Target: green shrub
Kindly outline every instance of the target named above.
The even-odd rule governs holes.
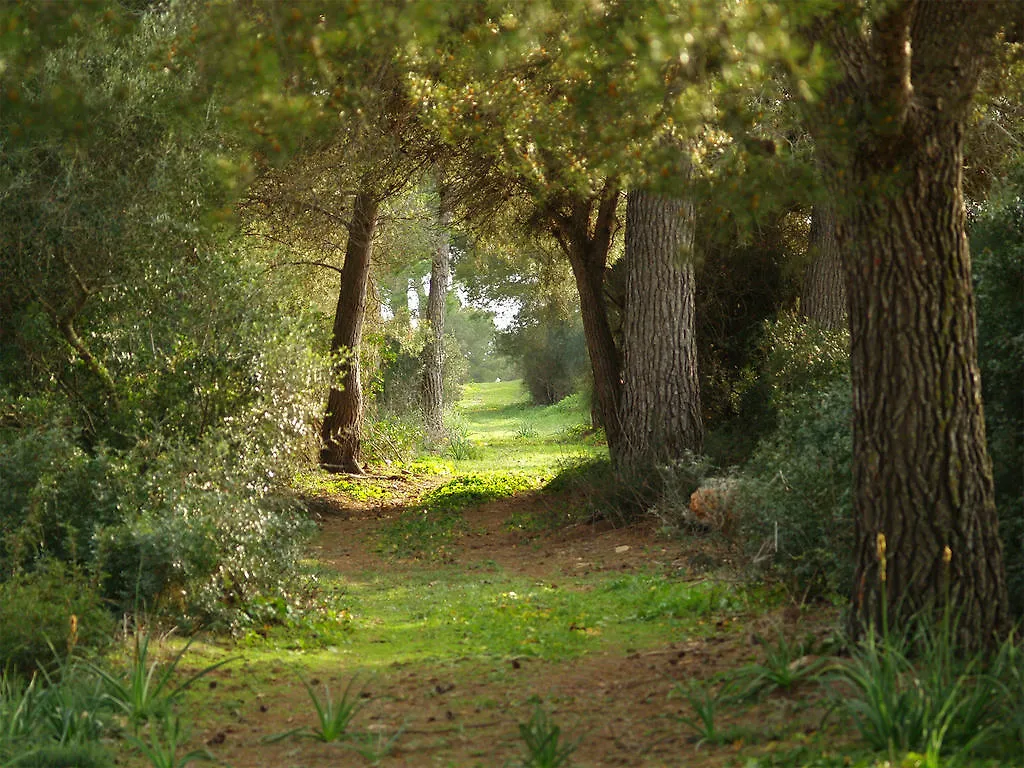
[[[35,570],[21,573],[0,584],[0,667],[28,677],[42,668],[50,668],[74,650],[99,650],[113,639],[114,622],[110,613],[104,606],[93,584],[79,572],[51,559],[39,563]]]
[[[1021,298],[1024,294],[1024,167],[1022,163],[1015,175],[974,224],[972,231],[973,269],[976,293],[979,330],[979,362],[981,370],[988,441],[992,461],[1010,594],[1017,614],[1024,614],[1024,471],[1024,393],[1020,384],[1024,379],[1024,314],[1021,310]]]
[[[120,516],[116,491],[106,480],[114,458],[109,450],[99,447],[89,453],[82,448],[71,417],[48,398],[0,398],[0,407],[5,410],[11,422],[23,428],[0,430],[0,568],[7,573],[29,564],[43,553],[64,561],[86,561],[91,557],[93,532],[96,526],[116,522]]]
[[[407,464],[414,460],[423,446],[424,430],[422,420],[418,415],[394,413],[382,410],[375,414],[371,414],[363,421],[362,436],[362,454],[364,459],[372,464]]]
[[[367,388],[380,412],[405,417],[422,412],[424,370],[423,357],[427,339],[424,330],[417,332],[391,326],[380,334],[368,334],[365,354],[367,365]],[[462,384],[468,379],[467,362],[457,342],[451,334],[445,334],[442,344],[442,393],[444,404],[451,405],[460,400]]]
[[[300,514],[297,504],[258,486],[250,475],[231,471],[229,458],[219,454],[212,444],[205,456],[186,450],[165,452],[149,471],[142,489],[144,501],[122,524],[97,531],[98,561],[109,575],[106,592],[129,609],[142,604],[192,626],[211,625],[232,629],[274,618],[261,613],[272,597],[288,598],[295,581],[303,544],[312,529],[312,522]]]
[[[849,595],[853,570],[851,393],[849,379],[844,377],[816,392],[793,400],[779,415],[778,430],[758,444],[753,456],[738,474],[734,495],[739,539],[753,563],[771,563],[799,596]]]
[[[765,322],[755,351],[751,356],[751,361],[740,373],[733,390],[733,409],[738,415],[733,419],[718,423],[707,437],[705,449],[717,465],[726,466],[742,463],[749,458],[757,441],[768,436],[778,427],[781,412],[809,393],[828,386],[849,371],[849,337],[846,331],[830,331],[806,322],[794,312],[783,312],[773,321]]]
[[[551,405],[559,402],[581,389],[589,374],[589,366],[581,321],[578,315],[566,317],[554,306],[542,306],[521,312],[513,327],[499,336],[499,350],[516,361],[525,385],[534,403],[540,405]]]

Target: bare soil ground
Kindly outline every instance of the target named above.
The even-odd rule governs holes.
[[[774,694],[755,704],[725,709],[716,719],[716,726],[746,734],[727,744],[702,744],[679,718],[695,716],[690,704],[678,694],[679,687],[753,661],[763,655],[754,634],[826,632],[836,619],[830,611],[801,611],[791,607],[750,618],[741,628],[723,621],[705,639],[669,639],[660,647],[597,653],[562,662],[527,659],[464,659],[440,665],[395,664],[370,680],[359,724],[364,731],[385,735],[404,728],[393,750],[376,764],[387,766],[520,766],[523,753],[518,726],[531,718],[533,696],[540,697],[569,740],[581,740],[570,764],[577,766],[742,766],[749,757],[815,737],[825,714],[817,692],[809,688],[790,695]],[[470,532],[459,540],[455,557],[457,565],[496,564],[508,572],[565,584],[590,572],[715,567],[728,561],[728,550],[706,538],[675,540],[659,537],[652,523],[616,529],[606,524],[584,524],[527,535],[506,526],[511,514],[540,510],[549,500],[530,492],[465,512]],[[219,669],[210,682],[237,703],[228,719],[213,713],[198,718],[200,731],[195,734],[220,760],[237,768],[253,766],[303,766],[310,768],[368,765],[369,761],[350,746],[290,738],[268,744],[267,737],[313,723],[314,716],[305,687],[282,668],[280,677],[252,685],[242,664]],[[367,544],[377,529],[424,489],[396,477],[388,503],[329,500],[318,506],[321,530],[312,554],[344,575],[379,569],[401,572],[429,566],[413,562],[393,562],[380,559]],[[324,680],[335,692],[343,689],[352,669],[325,670]]]

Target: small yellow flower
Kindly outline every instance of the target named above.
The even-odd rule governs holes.
[[[877,535],[876,544],[877,554],[880,565],[880,581],[885,582],[887,577],[886,570],[886,539],[884,533],[879,532]]]
[[[948,545],[945,545],[943,553],[943,561],[946,566],[950,564],[952,556],[952,551]]]

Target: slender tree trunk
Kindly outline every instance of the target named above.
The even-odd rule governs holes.
[[[829,94],[830,107],[818,110],[827,120],[816,124],[818,149],[839,214],[837,231],[849,291],[854,450],[854,514],[857,566],[850,626],[856,636],[881,621],[884,603],[892,624],[905,628],[913,617],[948,611],[963,649],[986,645],[1007,625],[1008,605],[990,462],[987,454],[977,354],[976,326],[962,188],[964,128],[998,6],[953,0],[904,1],[887,4],[866,30],[837,16],[825,33],[846,75]]]
[[[621,395],[621,361],[609,321],[604,293],[604,280],[608,257],[615,230],[615,212],[620,194],[610,183],[598,199],[571,198],[565,212],[548,212],[553,225],[554,233],[571,264],[580,301],[581,316],[594,382],[594,398],[600,421],[605,430],[610,453],[614,461],[621,447],[621,431],[619,417],[619,407]],[[596,214],[592,215],[595,201],[597,205]]]
[[[809,262],[805,271],[799,308],[806,319],[828,330],[839,331],[847,328],[847,296],[841,256],[836,237],[836,215],[833,207],[826,204],[816,204],[812,211],[809,240]]]
[[[370,266],[370,259],[379,203],[371,192],[364,190],[356,194],[342,272],[331,346],[332,353],[347,351],[348,357],[342,364],[342,389],[331,388],[321,432],[323,446],[320,455],[321,466],[330,471],[361,474],[360,457],[360,432],[363,410],[359,357]]]
[[[621,445],[621,433],[619,415],[619,404],[621,397],[621,365],[619,355],[609,323],[603,297],[603,265],[599,266],[596,259],[583,248],[577,248],[569,255],[578,291],[584,333],[594,381],[594,392],[600,423],[604,427],[611,455],[616,456]]]
[[[692,203],[662,197],[637,189],[628,194],[625,243],[626,275],[626,296],[623,329],[623,385],[620,415],[623,437],[618,471],[625,476],[634,476],[682,457],[686,451],[700,452],[703,445],[703,425],[697,369],[694,314],[695,282],[692,260],[695,219]]]
[[[442,193],[439,215],[440,228],[437,245],[434,249],[427,306],[427,319],[429,323],[429,338],[424,353],[423,408],[428,437],[435,442],[441,440],[444,434],[443,419],[443,344],[446,301],[450,283],[451,243],[450,238],[451,214]]]

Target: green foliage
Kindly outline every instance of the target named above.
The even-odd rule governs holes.
[[[116,764],[112,755],[99,743],[86,743],[84,744],[58,744],[39,747],[19,755],[10,763],[20,768],[112,768]]]
[[[274,495],[300,462],[325,381],[322,365],[312,353],[298,324],[271,322],[264,315],[276,311],[273,290],[256,282],[256,276],[233,259],[212,258],[194,270],[154,269],[149,283],[108,303],[111,315],[101,323],[103,344],[111,360],[118,402],[105,407],[108,442],[98,442],[97,421],[62,404],[56,391],[5,398],[6,428],[0,428],[0,518],[6,524],[0,555],[10,568],[42,551],[63,559],[91,563],[108,571],[107,594],[130,606],[140,599],[197,620],[244,621],[245,602],[255,595],[285,588],[305,525]],[[161,293],[182,292],[176,315],[164,326],[145,318],[159,311]],[[199,309],[207,300],[219,308],[214,314]]]
[[[95,651],[104,647],[111,641],[114,625],[113,619],[98,595],[95,583],[76,570],[54,561],[41,561],[34,570],[17,574],[0,584],[0,668],[19,674],[30,676],[61,661],[74,651]]]
[[[480,458],[482,453],[480,449],[469,436],[468,429],[458,420],[450,420],[446,428],[446,444],[443,455],[454,461],[467,461]]]
[[[302,526],[272,497],[302,459],[327,380],[325,361],[313,352],[308,319],[284,306],[289,287],[270,280],[229,244],[230,220],[223,210],[242,171],[228,154],[219,115],[194,55],[194,6],[175,4],[131,15],[108,3],[66,17],[62,5],[9,14],[26,45],[15,54],[4,53],[4,95],[17,91],[16,104],[0,111],[4,144],[0,166],[0,267],[7,278],[0,287],[0,308],[11,321],[0,337],[0,505],[0,564],[9,572],[42,554],[108,571],[104,590],[127,606],[156,603],[193,621],[245,622],[246,603],[259,593],[284,591]]]
[[[775,645],[765,645],[765,654],[764,661],[743,667],[733,676],[735,681],[744,684],[743,696],[759,696],[779,690],[787,693],[802,683],[818,679],[825,670],[826,660],[822,658],[812,658],[806,645],[802,642],[790,640],[781,632]]]
[[[367,462],[378,465],[407,465],[413,462],[422,451],[424,431],[422,420],[418,412],[408,413],[394,413],[387,411],[380,411],[365,415],[362,428],[362,455]]]
[[[36,674],[30,678],[21,678],[8,671],[0,674],[0,763],[7,765],[66,766],[73,768],[80,766],[110,766],[115,763],[100,741],[111,732],[113,721],[98,681],[73,659],[66,659],[53,674]]]
[[[563,743],[560,726],[551,721],[545,710],[538,704],[534,709],[529,722],[519,725],[519,732],[524,744],[526,755],[523,762],[524,768],[557,768],[568,765],[571,756],[578,746],[579,742]]]
[[[0,428],[0,549],[0,567],[8,574],[44,555],[67,561],[89,560],[93,547],[92,537],[97,526],[116,523],[120,518],[116,489],[109,481],[109,475],[118,473],[118,458],[114,452],[102,447],[89,451],[84,450],[70,413],[56,396],[4,398],[0,392],[0,405],[9,423],[17,427]]]
[[[759,443],[749,462],[739,471],[733,496],[738,520],[738,538],[753,564],[770,563],[799,597],[849,594],[852,587],[852,475],[851,399],[849,378],[842,377],[818,391],[789,401],[789,406],[780,412],[777,430]]]
[[[427,493],[420,502],[425,511],[440,512],[459,511],[497,499],[508,497],[533,487],[532,479],[522,475],[502,473],[470,474],[460,476]]]
[[[303,494],[312,496],[341,495],[359,501],[380,501],[386,499],[388,494],[388,489],[386,485],[370,479],[351,479],[322,471],[301,473],[296,476],[293,485],[296,490]]]
[[[796,253],[807,240],[802,215],[773,216],[759,223],[757,236],[748,242],[734,227],[723,226],[709,201],[697,195],[698,235],[703,238],[696,248],[700,255],[695,264],[697,282],[700,288],[696,295],[695,321],[702,404],[705,422],[710,430],[721,432],[723,425],[738,422],[743,442],[749,441],[751,430],[749,413],[744,411],[743,392],[750,387],[750,369],[759,365],[765,356],[761,345],[767,323],[784,307],[792,306],[797,296]],[[742,453],[743,445],[738,445],[734,451],[714,456],[721,464],[732,463],[735,454]]]
[[[687,685],[677,685],[675,693],[685,698],[693,710],[695,717],[681,717],[680,720],[695,732],[698,744],[723,744],[736,738],[731,731],[720,729],[717,719],[721,706],[731,697],[727,686],[715,686],[705,683],[691,683]]]
[[[126,739],[139,750],[153,768],[183,768],[193,762],[200,761],[215,761],[213,755],[206,749],[196,749],[179,756],[180,747],[187,741],[187,735],[178,716],[168,713],[151,723],[144,736],[130,733]]]
[[[396,328],[375,338],[367,338],[368,345],[375,345],[374,355],[379,356],[376,370],[372,375],[367,389],[374,394],[375,404],[380,412],[389,416],[407,417],[421,412],[424,369],[423,356],[427,339],[425,330],[415,333],[408,329]],[[461,395],[461,386],[467,378],[467,365],[460,348],[451,334],[445,334],[442,348],[443,400],[447,407],[458,401]],[[408,322],[408,318],[394,322]]]
[[[1024,376],[1024,315],[1019,308],[1024,291],[1024,164],[1019,164],[1009,181],[981,213],[971,229],[973,266],[979,327],[979,364],[981,368],[988,442],[992,459],[1009,591],[1015,612],[1024,614],[1024,472],[1024,395],[1020,386]]]
[[[297,561],[313,524],[288,502],[269,496],[254,496],[251,479],[233,474],[215,459],[219,455],[211,449],[205,457],[188,452],[166,455],[153,469],[146,489],[155,503],[124,524],[99,531],[99,561],[110,574],[108,589],[121,602],[130,605],[142,601],[190,625],[213,624],[230,630],[273,619],[273,613],[262,615],[260,610],[273,595],[288,599],[297,574]]]
[[[493,313],[474,307],[452,307],[450,302],[446,318],[446,328],[450,328],[466,361],[468,381],[477,382],[491,382],[497,379],[508,380],[516,377],[515,368],[512,361],[498,351],[496,344],[496,331]]]
[[[785,312],[773,321],[765,323],[753,363],[744,371],[736,394],[740,416],[749,425],[753,425],[756,435],[770,432],[777,424],[780,412],[794,405],[797,400],[828,386],[849,371],[849,339],[847,331],[829,331],[808,322],[793,312]]]

